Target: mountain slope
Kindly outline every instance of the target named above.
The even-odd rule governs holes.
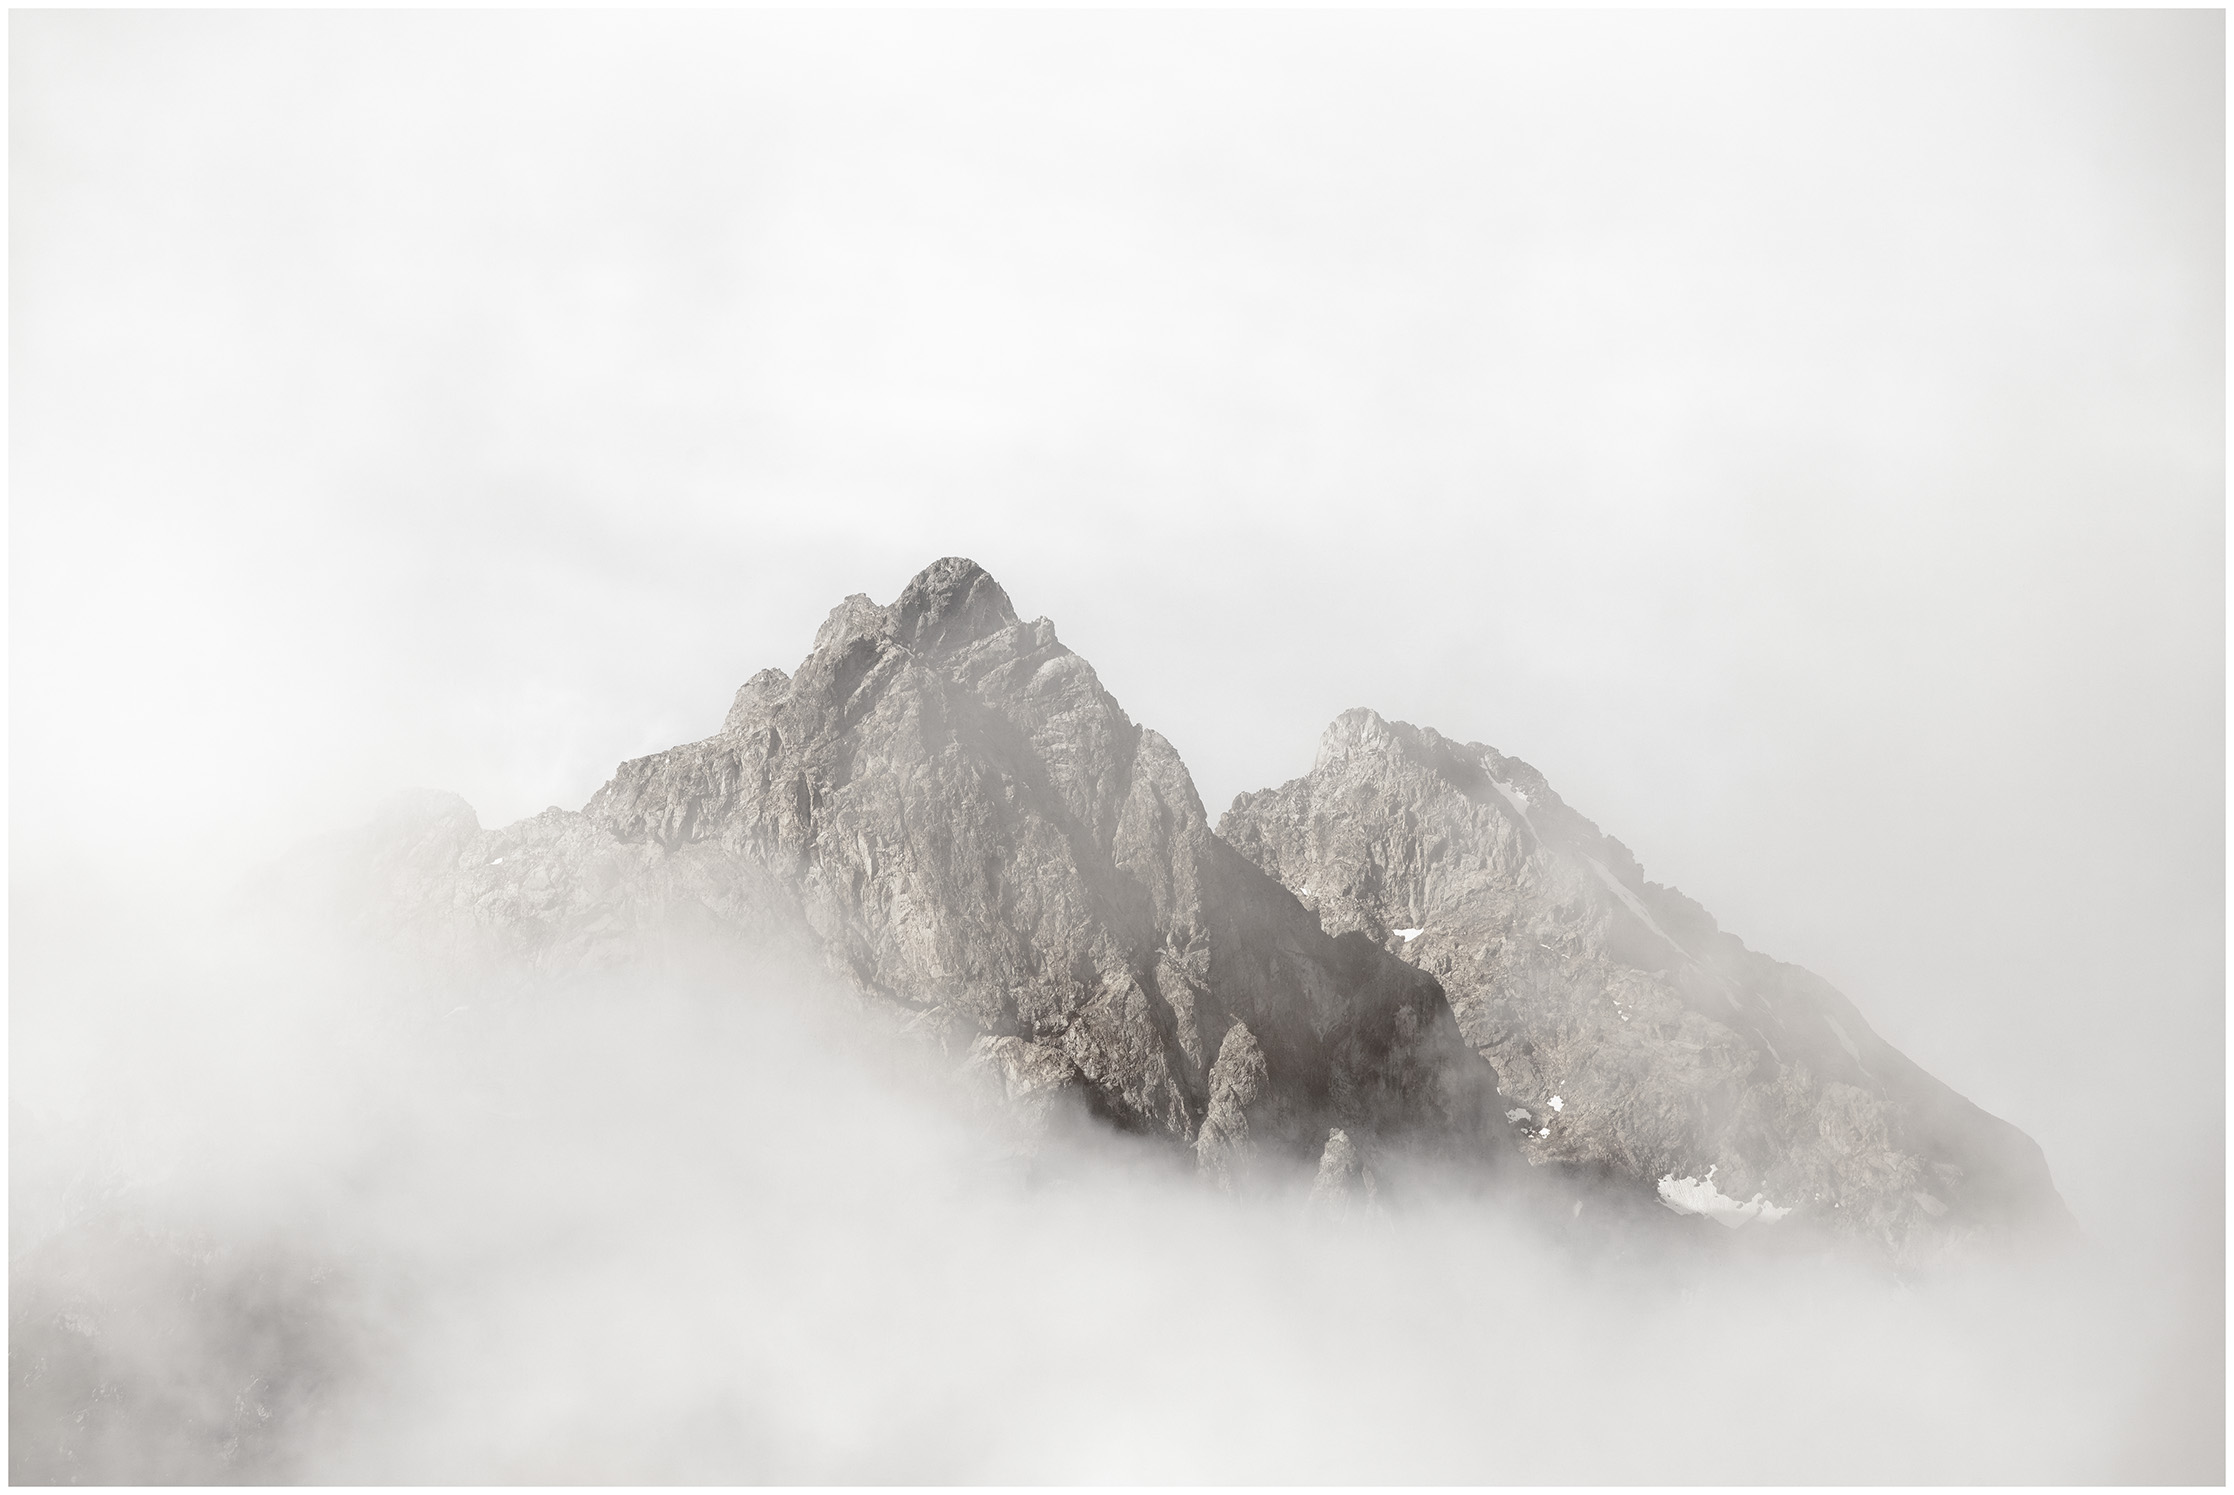
[[[1748,1227],[1796,1216],[1913,1261],[2040,1226],[2057,1233],[2070,1227],[2038,1147],[2015,1128],[1979,1110],[1877,1037],[1850,1002],[1815,975],[1748,950],[1680,892],[1647,881],[1628,850],[1564,804],[1534,768],[1490,749],[1353,709],[1328,727],[1311,773],[1278,788],[1238,797],[1218,833],[1295,892],[1331,933],[1360,933],[1439,980],[1468,1041],[1497,1068],[1516,1140],[1532,1161],[1583,1165],[1658,1191],[1665,1203]]]
[[[921,572],[888,608],[856,595],[834,609],[796,672],[764,671],[743,686],[716,736],[624,764],[579,814],[553,809],[503,830],[484,830],[454,796],[421,796],[364,835],[310,856],[295,878],[323,880],[384,934],[423,950],[557,973],[634,959],[681,933],[812,953],[868,1003],[979,1063],[1022,1105],[1066,1091],[1114,1125],[1194,1148],[1204,1170],[1231,1183],[1261,1162],[1316,1163],[1332,1132],[1437,1145],[1475,1159],[1509,1156],[1493,1072],[1465,1043],[1436,982],[1360,937],[1331,938],[1288,892],[1213,834],[1187,771],[1164,738],[1132,722],[1046,620],[1019,621],[1003,589],[971,561],[949,557]]]
[[[1549,1183],[1578,1174],[1611,1181],[1616,1198],[1707,1216],[1790,1245],[1828,1233],[1910,1262],[2069,1223],[2036,1145],[1939,1083],[1877,1037],[1849,1002],[1813,975],[1749,951],[1683,895],[1645,880],[1631,853],[1563,803],[1526,763],[1358,710],[1334,722],[1308,777],[1237,800],[1214,834],[1186,769],[1165,739],[1132,721],[1045,619],[1021,621],[999,585],[972,562],[952,557],[926,568],[886,607],[856,595],[833,610],[797,670],[754,675],[714,736],[623,764],[586,805],[487,831],[456,796],[419,793],[361,833],[306,850],[284,875],[434,968],[515,984],[723,947],[833,975],[868,1011],[961,1057],[1027,1117],[1071,1101],[1119,1128],[1192,1150],[1201,1171],[1230,1187],[1354,1158],[1360,1178],[1388,1144],[1496,1166],[1525,1156]]]

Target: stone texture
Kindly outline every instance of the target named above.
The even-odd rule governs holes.
[[[1319,1217],[1347,1220],[1367,1218],[1377,1213],[1378,1182],[1357,1146],[1343,1130],[1330,1130],[1316,1173],[1309,1202],[1309,1211]]]
[[[1020,621],[1000,585],[970,561],[951,557],[926,568],[887,608],[855,595],[833,610],[795,672],[765,670],[744,684],[715,736],[624,764],[578,814],[555,808],[502,830],[485,830],[454,795],[409,797],[366,831],[306,850],[282,876],[356,911],[360,927],[411,952],[475,971],[556,975],[644,959],[685,943],[781,954],[819,962],[869,1007],[932,1037],[1022,1107],[1069,1095],[1115,1126],[1193,1148],[1203,1170],[1230,1188],[1278,1160],[1307,1170],[1331,1125],[1481,1159],[1509,1155],[1493,1073],[1468,1047],[1436,981],[1359,936],[1337,941],[1283,887],[1214,835],[1186,768],[1164,738],[1132,721],[1045,619]]]
[[[1190,1152],[1203,1177],[1227,1191],[1290,1186],[1323,1160],[1330,1129],[1368,1156],[1396,1142],[1476,1164],[1523,1156],[1559,1175],[1605,1182],[1650,1206],[1665,1178],[1725,1223],[1796,1239],[1822,1229],[1911,1261],[2069,1219],[2030,1140],[1967,1102],[1877,1038],[1850,1003],[1813,975],[1747,950],[1686,897],[1646,880],[1631,853],[1570,809],[1526,763],[1357,710],[1333,723],[1310,776],[1236,801],[1214,835],[1184,764],[1161,736],[1133,722],[1046,619],[1021,620],[996,581],[953,557],[925,569],[886,607],[856,595],[833,610],[796,671],[764,670],[743,685],[714,736],[624,764],[579,813],[557,809],[493,830],[450,794],[407,795],[365,830],[304,849],[275,875],[285,893],[338,908],[417,968],[498,987],[718,953],[815,972],[883,1022],[939,1047],[1030,1128],[1067,1109]]]
[[[1220,836],[1294,891],[1331,934],[1369,943],[1437,978],[1466,1040],[1497,1068],[1511,1136],[1533,1162],[1570,1164],[1647,1191],[1664,1179],[1705,1179],[1737,1205],[1762,1204],[1839,1235],[1864,1238],[1905,1262],[2070,1223],[2037,1146],[2016,1129],[1976,1108],[1877,1037],[1850,1002],[1815,975],[1748,950],[1687,897],[1645,879],[1630,851],[1564,804],[1534,768],[1490,749],[1353,709],[1328,727],[1311,774],[1275,789],[1240,796],[1218,825]],[[1731,1216],[1751,1230],[1786,1229],[1756,1210]]]

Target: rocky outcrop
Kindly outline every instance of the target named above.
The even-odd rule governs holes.
[[[1348,1220],[1368,1217],[1377,1210],[1377,1181],[1359,1149],[1343,1130],[1331,1130],[1322,1153],[1309,1200],[1309,1209],[1315,1216]]]
[[[832,612],[796,671],[763,670],[740,689],[714,736],[623,764],[579,813],[556,808],[492,831],[455,795],[410,795],[366,830],[304,850],[278,873],[285,890],[349,910],[360,928],[420,964],[501,985],[730,951],[831,977],[869,1013],[931,1041],[1032,1126],[1079,1109],[1184,1153],[1215,1187],[1301,1186],[1338,1132],[1361,1159],[1401,1144],[1478,1164],[1517,1157],[1747,1231],[1860,1238],[1904,1261],[2067,1219],[2036,1146],[1893,1051],[1824,981],[1748,950],[1681,893],[1646,880],[1631,853],[1567,806],[1525,762],[1357,710],[1334,722],[1308,777],[1237,800],[1214,834],[1186,769],[1164,738],[1132,721],[1046,619],[1020,620],[1003,589],[973,562],[951,557],[923,570],[888,607],[855,595]]]
[[[1438,980],[1467,1042],[1497,1068],[1511,1135],[1532,1162],[1572,1164],[1655,1192],[1669,1207],[1752,1229],[1797,1220],[1874,1242],[1900,1260],[1926,1259],[1983,1239],[2069,1227],[2038,1147],[2015,1128],[1979,1110],[1878,1038],[1850,1002],[1813,974],[1748,950],[1686,896],[1646,879],[1631,852],[1566,805],[1531,766],[1492,750],[1354,709],[1329,726],[1309,776],[1235,800],[1218,831],[1254,864],[1292,889],[1331,934],[1372,944]]]
[[[1479,1158],[1509,1154],[1492,1070],[1467,1045],[1436,981],[1363,938],[1335,939],[1278,883],[1213,834],[1187,770],[1164,738],[1132,721],[1046,619],[1020,621],[1000,585],[970,561],[949,557],[924,570],[889,607],[855,595],[833,611],[795,672],[763,671],[744,684],[715,736],[624,764],[579,813],[556,810],[489,831],[454,796],[420,795],[365,832],[305,853],[286,881],[325,886],[383,938],[444,958],[550,975],[643,959],[685,940],[807,955],[836,976],[867,1005],[939,1041],[1022,1107],[1069,1095],[1115,1126],[1193,1148],[1202,1169],[1231,1188],[1278,1161],[1307,1169],[1331,1126]]]

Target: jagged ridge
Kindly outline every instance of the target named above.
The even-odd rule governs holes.
[[[578,815],[555,809],[500,831],[482,831],[454,798],[421,803],[352,855],[381,869],[360,893],[446,949],[494,945],[502,958],[559,970],[632,958],[658,930],[747,937],[814,950],[858,992],[995,1074],[1018,1104],[1068,1091],[1115,1125],[1195,1148],[1206,1171],[1228,1182],[1280,1157],[1316,1161],[1331,1131],[1444,1146],[1478,1158],[1506,1155],[1493,1072],[1466,1045],[1438,986],[1361,937],[1331,938],[1284,888],[1214,836],[1186,768],[1163,737],[1132,722],[1047,620],[1020,621],[1002,588],[972,562],[948,557],[920,573],[889,608],[852,596],[831,613],[796,672],[764,671],[743,686],[716,736],[624,764]]]
[[[1933,1255],[1971,1237],[2070,1224],[2037,1146],[2016,1129],[1977,1109],[1880,1039],[1848,1000],[1811,973],[1752,952],[1679,891],[1648,881],[1630,851],[1568,806],[1526,762],[1356,709],[1329,725],[1311,773],[1276,789],[1238,796],[1218,833],[1297,893],[1331,933],[1359,932],[1439,980],[1470,1043],[1497,1067],[1516,1140],[1533,1160],[1600,1168],[1737,1224],[1795,1214],[1879,1242],[1901,1260]]]
[[[676,933],[803,953],[836,973],[861,1001],[967,1058],[1026,1109],[1068,1094],[1114,1125],[1192,1149],[1203,1172],[1230,1185],[1321,1156],[1338,1130],[1343,1158],[1399,1140],[1453,1157],[1567,1165],[1739,1224],[1793,1215],[1909,1259],[2067,1218],[2030,1139],[1972,1106],[1878,1039],[1849,1003],[1813,975],[1748,951],[1682,894],[1645,880],[1631,853],[1567,806],[1528,764],[1360,710],[1336,719],[1308,777],[1237,800],[1214,834],[1186,769],[1164,738],[1132,721],[1045,618],[1022,622],[999,584],[968,559],[946,558],[923,570],[888,608],[857,594],[832,611],[796,671],[765,670],[743,685],[715,736],[623,764],[587,805],[487,831],[454,795],[412,799],[362,836],[307,856],[296,880],[331,885],[382,934],[508,970],[560,972],[635,959]]]

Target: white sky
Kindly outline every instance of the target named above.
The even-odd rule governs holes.
[[[854,590],[885,600],[933,557],[971,554],[1090,660],[1131,713],[1178,744],[1210,805],[1304,771],[1325,722],[1356,704],[1516,754],[1755,947],[1820,970],[1927,1067],[2039,1138],[2082,1217],[2106,1227],[2141,1196],[2199,1244],[2223,1204],[2223,24],[2218,14],[233,14],[12,15],[12,835],[19,910],[59,861],[212,882],[411,783],[463,791],[489,824],[588,797],[618,760],[712,731],[746,675],[797,662],[826,609]]]

